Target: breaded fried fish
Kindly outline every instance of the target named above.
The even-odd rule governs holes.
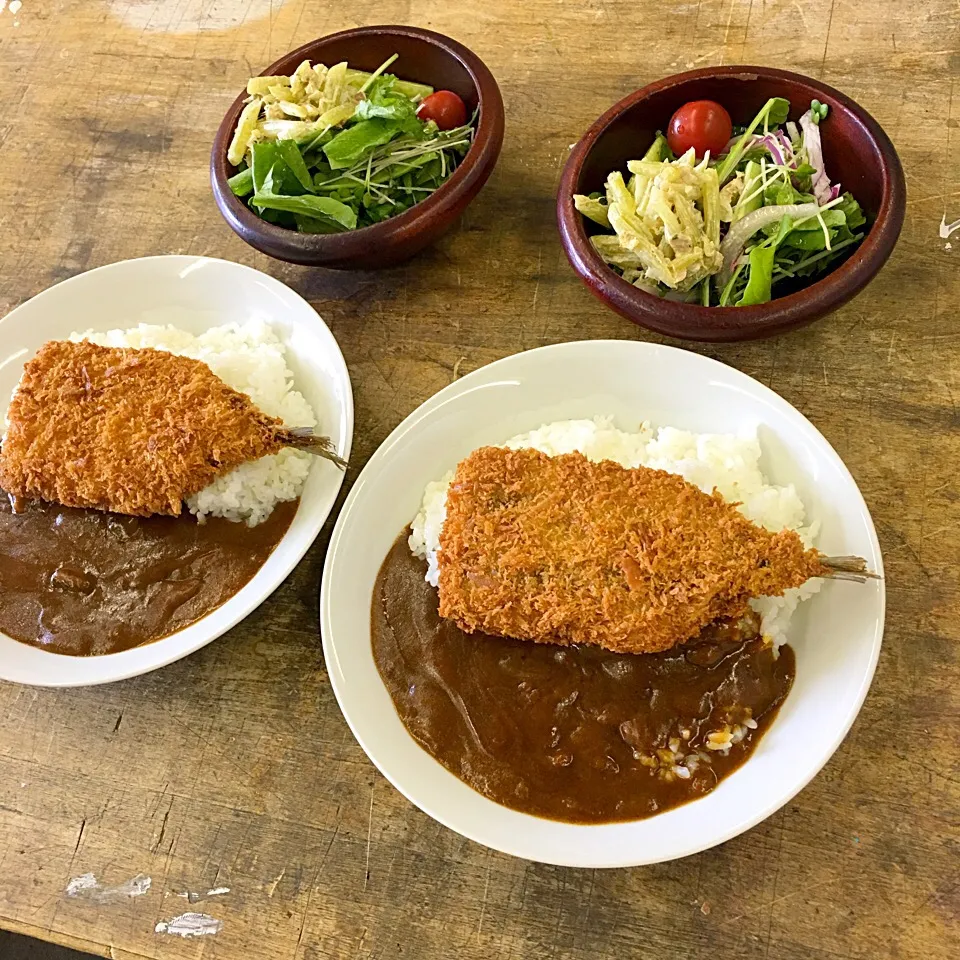
[[[858,558],[830,559],[806,548],[793,530],[772,533],[752,523],[716,492],[708,495],[676,474],[645,468],[627,469],[609,460],[595,464],[578,452],[551,457],[535,450],[488,447],[477,450],[460,463],[448,492],[439,553],[439,612],[464,630],[563,645],[588,643],[626,654],[661,651],[697,636],[706,625],[723,618],[737,618],[747,613],[750,597],[777,596],[813,577],[864,578],[864,562]]]
[[[180,515],[183,501],[235,467],[291,446],[310,451],[344,466],[327,438],[286,428],[281,421],[260,411],[247,396],[229,387],[203,362],[159,350],[102,347],[89,342],[50,341],[27,363],[7,414],[9,425],[0,450],[0,487],[15,496],[140,516],[156,514]]]

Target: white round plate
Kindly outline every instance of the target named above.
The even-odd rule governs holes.
[[[692,854],[734,837],[778,810],[820,770],[846,735],[866,695],[879,654],[884,618],[884,583],[831,582],[801,607],[791,624],[790,642],[797,653],[795,686],[750,760],[707,796],[647,820],[603,825],[570,825],[515,812],[486,799],[451,774],[423,750],[404,729],[373,661],[370,639],[371,592],[379,568],[393,541],[416,514],[426,482],[439,478],[477,446],[497,443],[551,421],[611,414],[622,429],[635,429],[642,420],[699,432],[733,433],[757,427],[763,451],[762,472],[775,484],[794,482],[810,516],[823,522],[818,547],[828,554],[865,556],[870,568],[881,573],[881,555],[873,524],[857,485],[836,453],[812,424],[780,397],[751,378],[716,361],[674,348],[637,342],[585,341],[546,347],[506,358],[460,379],[424,403],[387,438],[360,474],[340,515],[327,554],[321,590],[321,627],[327,668],[340,706],[354,734],[376,766],[407,798],[438,821],[476,842],[530,860],[580,867],[617,867],[659,862]]]
[[[300,390],[316,412],[322,432],[330,436],[339,455],[348,458],[353,432],[353,399],[348,372],[335,338],[312,307],[284,284],[249,267],[217,259],[186,256],[158,256],[107,265],[59,283],[13,310],[0,323],[0,417],[21,375],[23,364],[48,339],[64,339],[73,331],[129,328],[141,323],[170,323],[196,334],[216,325],[260,319],[268,321],[287,348],[286,358]],[[219,608],[197,622],[161,640],[115,654],[92,657],[74,657],[55,654],[22,644],[0,633],[0,679],[42,686],[79,686],[103,683],[139,675],[180,659],[215,639],[254,610],[290,573],[316,538],[336,499],[344,475],[334,464],[318,460],[311,468],[296,515],[287,533],[251,581]]]

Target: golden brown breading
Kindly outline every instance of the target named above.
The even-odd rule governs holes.
[[[459,464],[448,495],[439,553],[439,612],[465,630],[562,645],[591,643],[619,652],[659,652],[691,638],[713,621],[745,614],[749,597],[778,594],[824,572],[818,552],[806,549],[793,530],[773,534],[753,524],[717,493],[707,495],[678,475],[646,468],[626,469],[610,461],[592,463],[579,453],[549,457],[535,450],[488,447],[477,450]]]
[[[154,514],[180,515],[183,499],[201,490],[219,475],[245,462],[279,451],[284,446],[282,422],[259,411],[248,397],[224,384],[205,363],[154,349],[105,348],[88,342],[50,341],[27,364],[8,413],[9,427],[0,452],[0,486],[13,495],[142,516]]]

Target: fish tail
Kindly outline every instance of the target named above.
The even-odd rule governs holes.
[[[278,438],[283,444],[305,451],[333,462],[342,469],[347,468],[347,462],[337,454],[329,437],[315,434],[310,427],[284,429]]]
[[[867,569],[866,559],[855,556],[840,556],[838,557],[821,557],[820,562],[825,572],[820,575],[825,578],[841,580],[848,580],[863,583],[871,579],[880,580],[881,576]]]

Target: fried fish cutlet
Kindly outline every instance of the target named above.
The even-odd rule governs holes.
[[[7,414],[9,425],[0,450],[0,488],[15,496],[140,516],[181,514],[183,500],[207,486],[217,477],[247,462],[295,445],[341,464],[328,439],[285,428],[281,420],[262,413],[246,395],[229,387],[203,362],[159,350],[102,347],[89,342],[50,341],[27,363]]]
[[[439,613],[465,630],[562,645],[591,643],[621,653],[659,652],[692,638],[714,620],[744,616],[750,597],[779,595],[813,577],[830,575],[838,568],[850,577],[864,564],[847,557],[836,563],[805,547],[795,531],[772,533],[752,523],[717,493],[707,495],[678,475],[646,468],[626,469],[611,461],[592,463],[579,452],[552,457],[535,450],[488,447],[477,450],[459,464],[448,492],[439,553]]]

